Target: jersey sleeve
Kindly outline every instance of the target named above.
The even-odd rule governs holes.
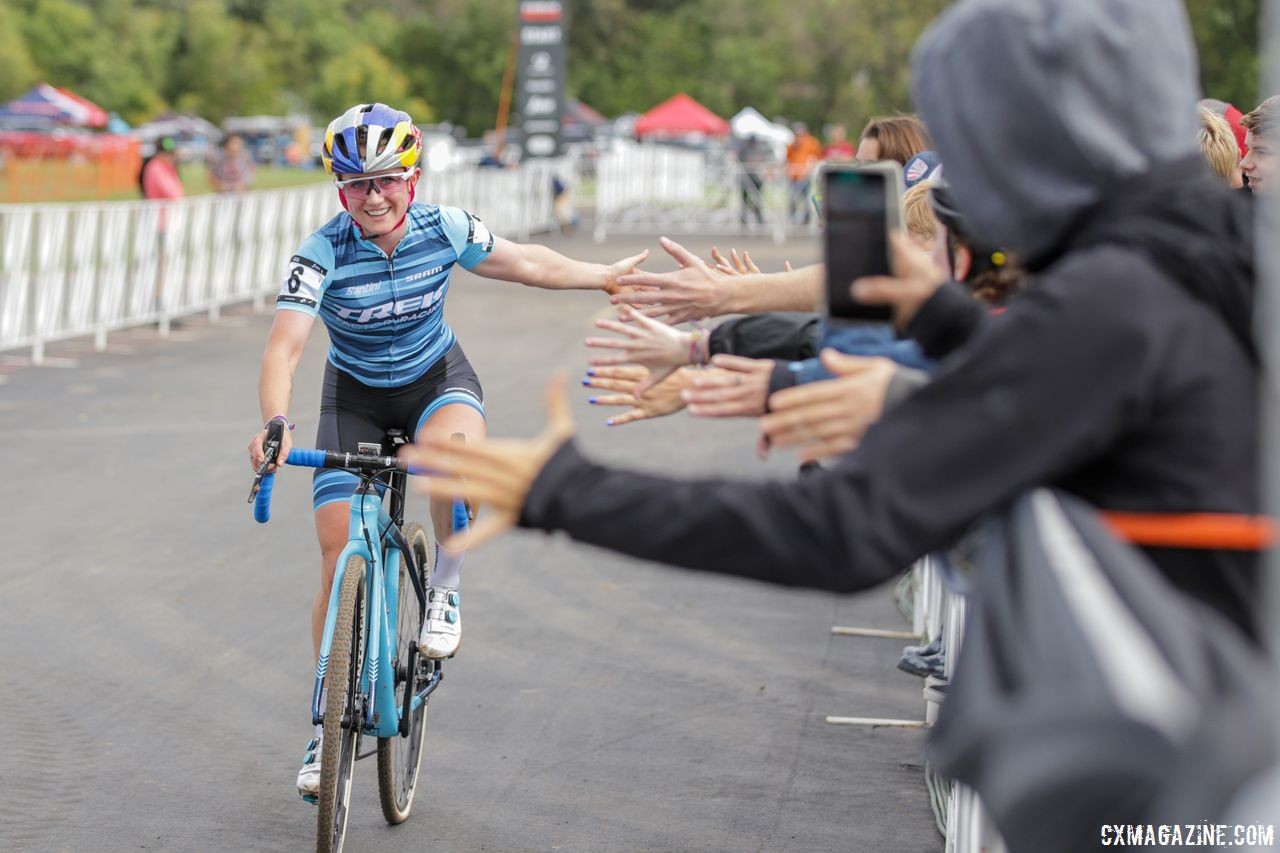
[[[313,234],[304,241],[296,254],[290,258],[276,301],[277,310],[291,310],[305,313],[313,317],[317,315],[320,301],[331,279],[334,262],[334,252],[331,244],[318,234]]]
[[[445,233],[457,255],[459,264],[466,269],[471,269],[489,257],[493,250],[495,240],[494,236],[477,216],[459,208],[442,206],[440,210],[442,225]]]

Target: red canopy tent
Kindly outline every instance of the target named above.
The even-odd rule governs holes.
[[[729,123],[686,94],[680,93],[653,108],[638,119],[635,124],[636,137],[656,135],[676,135],[699,133],[711,136],[724,136],[732,132]]]

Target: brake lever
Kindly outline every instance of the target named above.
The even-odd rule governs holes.
[[[273,420],[267,426],[268,435],[264,442],[264,459],[262,465],[257,470],[255,478],[251,488],[247,502],[253,503],[260,490],[263,479],[269,472],[270,467],[274,464],[278,458],[283,434],[283,425]]]

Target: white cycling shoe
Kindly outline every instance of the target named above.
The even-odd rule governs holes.
[[[300,795],[310,802],[314,803],[318,795],[320,785],[321,767],[322,739],[317,737],[309,741],[302,765],[297,777],[297,787]]]
[[[431,659],[442,659],[452,657],[457,651],[460,645],[461,634],[460,617],[460,598],[458,590],[446,587],[430,586],[427,592],[428,608],[418,645],[420,653]]]

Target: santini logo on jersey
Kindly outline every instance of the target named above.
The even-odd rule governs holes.
[[[400,300],[391,301],[362,309],[350,308],[342,308],[337,313],[340,319],[359,324],[367,324],[392,319],[399,321],[418,318],[405,316],[419,312],[423,312],[420,316],[424,316],[436,307],[443,293],[443,289]]]

